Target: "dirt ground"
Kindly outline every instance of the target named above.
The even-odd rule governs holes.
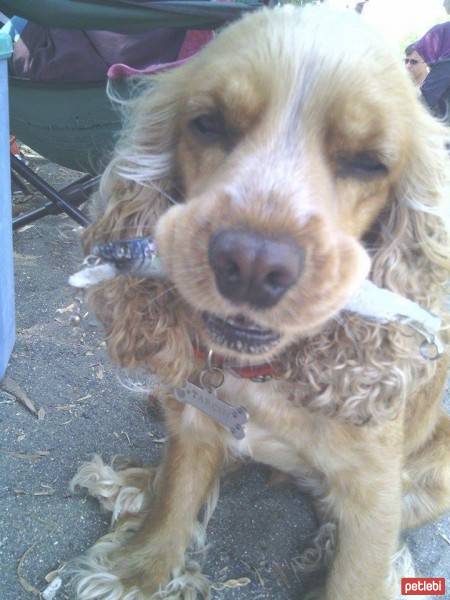
[[[97,453],[107,460],[116,455],[137,457],[145,462],[156,460],[161,453],[164,428],[147,397],[127,390],[117,381],[120,375],[107,358],[100,328],[83,305],[81,309],[82,320],[77,324],[77,304],[73,290],[67,284],[68,276],[77,270],[81,260],[77,226],[65,216],[50,216],[17,232],[14,237],[17,315],[17,340],[5,380],[0,386],[0,528],[1,600],[23,600],[39,598],[55,571],[88,548],[108,527],[108,516],[101,513],[95,501],[69,491],[69,482],[82,461]],[[209,527],[209,548],[204,569],[213,582],[213,599],[229,600],[298,600],[319,575],[307,577],[295,569],[295,558],[308,546],[318,524],[309,501],[290,484],[269,485],[267,470],[246,464],[241,470],[228,476],[223,483],[220,501]],[[422,576],[450,576],[450,519],[449,515],[405,536]],[[53,184],[60,188],[78,175],[48,163],[36,155],[29,155],[32,164]],[[37,204],[39,197],[14,194],[14,213]],[[68,588],[64,586],[46,600],[70,598]],[[31,412],[24,404],[29,399]]]

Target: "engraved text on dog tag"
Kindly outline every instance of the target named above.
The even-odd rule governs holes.
[[[195,385],[187,381],[183,387],[175,389],[174,393],[177,400],[183,403],[189,404],[200,410],[227,429],[237,439],[242,439],[246,436],[243,426],[248,420],[248,415],[244,408],[240,406],[233,406],[219,399],[215,394]]]

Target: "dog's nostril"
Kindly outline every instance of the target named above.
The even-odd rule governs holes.
[[[287,269],[283,269],[281,268],[268,274],[265,278],[264,283],[270,288],[276,289],[277,288],[285,288],[292,285],[292,273]]]
[[[276,304],[290,287],[295,284],[301,274],[304,253],[302,248],[289,238],[270,238],[255,232],[229,229],[216,232],[210,239],[209,248],[209,262],[214,271],[218,289],[224,297],[236,303],[246,303],[259,308],[267,308]]]
[[[229,281],[234,281],[238,282],[240,277],[240,271],[239,267],[237,263],[231,260],[230,261],[225,263],[224,267],[225,271],[225,275],[231,280]]]

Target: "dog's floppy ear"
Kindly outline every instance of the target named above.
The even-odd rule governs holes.
[[[83,234],[83,243],[87,255],[94,244],[112,240],[127,239],[151,235],[158,218],[170,206],[174,192],[175,164],[174,149],[179,110],[179,95],[184,86],[179,81],[183,76],[183,67],[175,71],[161,74],[143,88],[137,96],[124,105],[125,124],[111,161],[102,176],[99,190],[93,201],[93,215],[96,220]],[[168,284],[122,275],[96,285],[88,291],[88,302],[106,329],[108,349],[113,360],[125,367],[147,367],[172,381],[184,378],[193,360],[191,340],[186,330],[187,317],[183,314],[184,308],[180,300],[171,293]]]
[[[401,149],[404,154],[403,168],[392,188],[390,202],[379,218],[373,242],[372,270],[370,276],[377,285],[385,287],[414,300],[424,307],[438,314],[446,321],[447,284],[450,267],[450,249],[448,224],[449,210],[448,179],[450,174],[449,159],[446,148],[448,131],[418,104],[414,103],[406,110],[411,110],[411,136]],[[292,370],[292,377],[297,380],[308,381],[316,392],[299,400],[310,408],[354,424],[379,423],[395,417],[410,392],[421,388],[430,378],[436,368],[436,361],[421,360],[419,352],[420,339],[398,325],[390,328],[349,313],[341,322],[330,322],[329,326],[315,337],[286,355],[285,360]]]
[[[382,216],[378,249],[373,261],[372,276],[376,283],[414,299],[425,307],[439,312],[442,308],[443,286],[448,279],[450,264],[449,221],[449,200],[450,164],[447,145],[450,138],[449,131],[432,117],[419,103],[411,107],[411,136],[409,145],[402,149],[406,156],[403,170],[393,189],[393,198],[387,210]]]
[[[180,89],[178,81],[183,75],[175,71],[166,73],[132,84],[131,98],[126,101],[117,100],[122,105],[123,119],[123,126],[112,157],[101,178],[99,189],[91,201],[91,212],[94,222],[83,235],[83,241],[87,251],[95,243],[112,240],[149,235],[158,217],[167,208],[174,196],[174,171],[175,167],[174,152],[180,100]]]

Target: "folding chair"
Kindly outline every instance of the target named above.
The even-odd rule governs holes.
[[[115,136],[120,127],[120,116],[111,105],[105,93],[105,82],[95,83],[38,82],[10,77],[10,129],[13,134],[44,157],[60,165],[88,174],[62,190],[56,190],[16,156],[11,156],[12,178],[20,186],[32,186],[41,192],[47,200],[44,205],[13,218],[13,227],[17,228],[49,214],[64,212],[83,226],[88,225],[88,218],[78,207],[86,200],[96,184],[114,143]],[[162,27],[179,27],[185,29],[214,29],[261,5],[255,0],[235,2],[214,2],[205,0],[53,0],[0,0],[0,10],[10,17],[14,15],[48,27],[89,30],[106,30],[116,32],[140,32]]]

